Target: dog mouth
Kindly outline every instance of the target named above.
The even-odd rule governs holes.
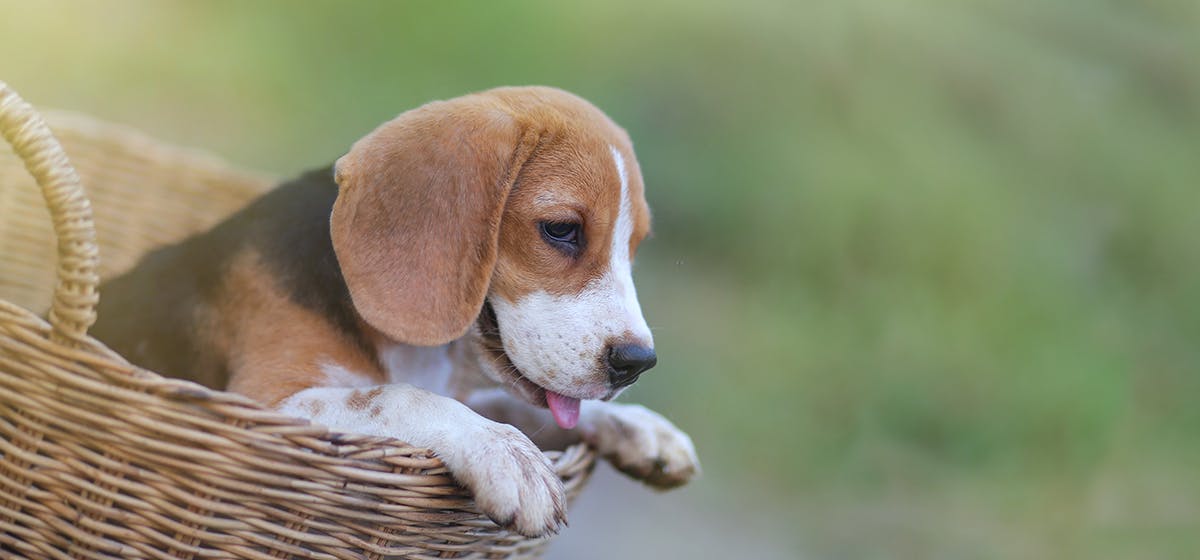
[[[564,429],[574,428],[577,423],[579,415],[580,400],[547,389],[527,378],[513,362],[504,348],[497,317],[490,302],[485,302],[477,321],[483,352],[500,376],[500,380],[507,388],[535,406],[549,408],[557,424]]]

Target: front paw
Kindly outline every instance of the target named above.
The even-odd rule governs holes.
[[[462,444],[439,450],[439,455],[458,481],[473,493],[477,504],[481,511],[499,525],[528,537],[540,537],[556,533],[566,520],[564,487],[547,457],[523,434],[510,425],[489,422],[463,435]]]
[[[588,415],[585,437],[618,469],[630,476],[662,490],[684,485],[700,472],[700,464],[690,437],[662,416],[640,405],[605,404]]]

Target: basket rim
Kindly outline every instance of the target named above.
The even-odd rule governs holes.
[[[153,133],[128,123],[110,120],[75,110],[50,107],[37,110],[56,137],[67,136],[99,139],[120,144],[137,146],[139,151],[146,154],[150,160],[160,156],[164,159],[185,159],[188,166],[222,174],[235,174],[244,178],[261,181],[269,185],[275,185],[279,179],[278,175],[231,162],[224,157],[202,148],[183,145],[157,137]],[[86,194],[86,183],[83,188]]]
[[[66,392],[73,385],[95,392],[99,396],[145,404],[168,402],[184,406],[199,406],[226,420],[234,418],[237,423],[253,423],[253,429],[225,421],[188,416],[187,422],[213,428],[212,432],[191,428],[180,428],[214,434],[236,430],[255,432],[262,439],[281,438],[299,449],[281,453],[309,461],[323,462],[318,455],[328,455],[332,461],[351,460],[362,464],[374,463],[391,468],[414,468],[412,461],[397,461],[405,457],[423,457],[420,466],[427,475],[449,475],[449,471],[437,456],[435,450],[411,445],[398,438],[337,431],[304,418],[282,414],[240,394],[209,388],[188,380],[166,377],[156,372],[134,365],[96,339],[87,337],[78,345],[68,347],[53,339],[53,325],[29,310],[0,298],[0,351],[18,347],[56,356],[62,365],[73,364],[99,374],[94,376],[75,375],[65,369],[60,380]],[[590,470],[595,464],[595,450],[584,441],[560,450],[544,451],[561,477],[574,476],[582,469]],[[375,483],[401,486],[438,484],[445,481],[423,481],[406,474],[371,469],[365,479]],[[330,465],[338,472],[354,467]],[[361,481],[365,472],[361,470],[355,474]]]

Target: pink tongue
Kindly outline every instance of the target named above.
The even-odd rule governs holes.
[[[569,397],[547,390],[546,395],[547,403],[557,424],[564,429],[571,429],[575,427],[578,421],[580,410],[580,399]]]

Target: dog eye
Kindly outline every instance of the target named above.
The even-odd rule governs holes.
[[[541,222],[540,228],[543,235],[549,242],[561,244],[578,245],[580,225],[575,223],[567,222]]]

